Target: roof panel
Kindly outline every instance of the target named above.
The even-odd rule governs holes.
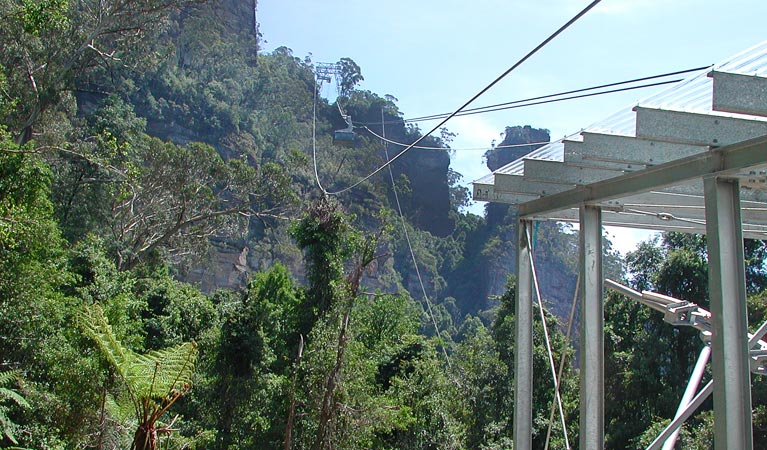
[[[589,139],[564,138],[581,143],[570,144],[570,156],[565,158],[565,146],[562,140],[548,144],[497,170],[494,174],[515,177],[510,179],[484,177],[476,182],[482,185],[482,195],[475,195],[475,199],[506,202],[519,200],[520,212],[551,218],[562,216],[564,211],[577,206],[572,201],[596,202],[609,209],[610,200],[618,198],[610,193],[623,192],[620,196],[628,198],[638,192],[623,191],[628,188],[661,190],[670,185],[677,191],[686,183],[700,181],[699,177],[715,175],[740,179],[743,200],[753,201],[753,188],[767,193],[767,157],[764,148],[767,131],[763,111],[767,110],[763,96],[755,95],[751,88],[737,86],[726,93],[726,101],[732,101],[730,109],[739,113],[714,111],[712,71],[767,78],[767,40],[712,67],[701,71],[674,85],[583,129]],[[744,203],[744,229],[752,236],[767,236],[767,201],[756,205]],[[615,225],[634,226],[641,224],[659,227],[666,216],[638,221],[635,213],[629,214],[625,211],[612,211],[611,221]],[[524,189],[528,179],[531,184],[573,182],[572,189],[549,193],[541,189]],[[528,192],[543,196],[538,199],[504,195],[512,184],[516,192]],[[696,223],[695,230],[701,232],[699,207],[688,220]],[[677,182],[676,163],[683,164],[686,178]],[[547,164],[527,163],[530,173],[525,173],[525,161],[547,160]],[[637,137],[638,110],[641,121],[642,137]],[[762,90],[766,83],[747,81]],[[632,165],[621,166],[627,156],[631,158]],[[721,171],[728,163],[737,170]],[[674,216],[675,222],[684,222],[687,218]],[[656,117],[658,124],[648,123],[648,118]],[[598,145],[602,145],[607,154],[602,157]],[[669,205],[669,210],[686,211]],[[642,180],[645,175],[652,178],[649,182]],[[607,140],[610,135],[623,138]],[[748,165],[737,165],[748,160]]]

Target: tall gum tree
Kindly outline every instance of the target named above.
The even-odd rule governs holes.
[[[63,0],[12,1],[1,0],[0,13],[4,26],[0,39],[0,67],[9,84],[10,91],[16,94],[18,101],[14,112],[5,119],[7,127],[17,136],[17,143],[24,144],[33,138],[35,129],[44,113],[57,107],[65,96],[75,88],[75,82],[97,67],[110,68],[120,64],[129,66],[147,62],[156,56],[144,39],[163,27],[169,13],[186,5],[199,2],[195,0],[149,0],[143,1],[113,0],[86,0],[75,2]]]

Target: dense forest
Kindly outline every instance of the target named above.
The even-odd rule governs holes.
[[[268,53],[259,51],[256,1],[218,0],[0,0],[0,343],[0,449],[508,449],[512,447],[516,217],[514,207],[490,204],[482,217],[465,212],[469,194],[451,165],[450,131],[422,139],[421,144],[438,150],[411,150],[382,172],[351,189],[345,189],[402,152],[404,146],[384,143],[376,135],[407,145],[423,137],[418,127],[405,122],[394,97],[358,89],[364,70],[346,56],[336,63],[337,97],[329,101],[315,75],[316,63],[283,47]],[[665,323],[662,316],[612,292],[605,298],[607,440],[609,448],[642,448],[672,416],[703,342],[695,333]],[[536,318],[535,333],[534,441],[536,448],[566,448],[561,422],[549,419],[554,397],[548,358],[565,361],[560,382],[569,442],[577,448],[578,400],[577,325],[568,337],[568,315],[576,283],[577,231],[562,223],[536,225],[536,265],[548,275],[541,289],[553,354],[546,353],[543,322]],[[623,258],[606,244],[607,273],[627,284],[708,305],[706,243],[702,236],[664,234]],[[767,315],[767,244],[746,241],[750,324],[760,324]],[[495,169],[535,148],[503,146],[549,140],[547,130],[509,125],[503,143],[484,154],[489,169]],[[711,405],[707,404],[683,429],[677,449],[712,448]],[[755,442],[767,442],[767,390],[762,377],[753,377]],[[333,132],[347,126],[340,112],[351,115],[358,127],[352,146],[333,142]]]

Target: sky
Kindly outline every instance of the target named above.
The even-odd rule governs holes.
[[[366,0],[259,0],[257,15],[264,41],[261,50],[267,53],[281,46],[289,47],[298,58],[310,56],[313,62],[335,62],[346,56],[359,64],[365,80],[357,87],[381,95],[393,95],[405,118],[453,112],[584,8],[592,0],[389,0],[377,2]],[[494,104],[714,64],[767,39],[767,0],[604,0],[475,102],[470,107]],[[493,140],[500,141],[505,126],[524,125],[550,130],[552,141],[576,132],[662,89],[653,88],[455,118],[444,126],[457,135],[450,147],[456,149],[450,164],[469,183],[489,173],[482,156]],[[623,253],[649,234],[609,228],[610,238]],[[422,122],[418,126],[426,133],[439,122]],[[483,204],[477,204],[471,211],[480,212]]]

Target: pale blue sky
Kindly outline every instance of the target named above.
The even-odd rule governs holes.
[[[278,46],[290,47],[298,58],[311,54],[314,62],[333,62],[348,56],[360,66],[365,80],[359,87],[381,95],[392,94],[406,118],[453,111],[591,2],[587,0],[389,0],[376,2],[363,0],[259,0],[258,11],[260,29],[266,42],[262,49],[269,52]],[[716,63],[767,39],[767,0],[605,0],[471,106],[493,104]],[[657,91],[656,88],[457,118],[446,124],[448,129],[459,134],[452,145],[456,149],[488,146],[507,125],[526,125],[549,129],[554,140],[585,127]],[[452,164],[468,183],[487,173],[480,151],[457,151]],[[423,122],[419,127],[427,132],[436,122]]]

